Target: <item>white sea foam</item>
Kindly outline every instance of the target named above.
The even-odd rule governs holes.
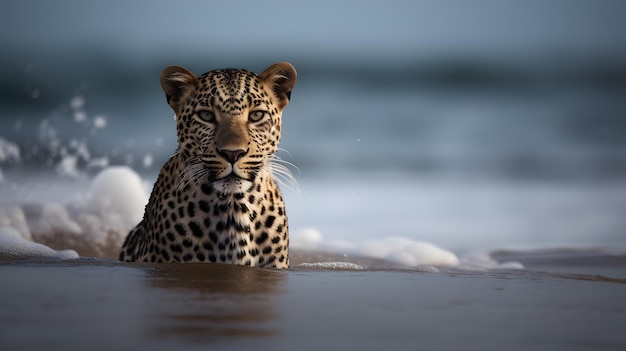
[[[353,242],[345,240],[326,240],[318,229],[307,228],[292,233],[291,242],[294,248],[317,251],[326,251],[338,254],[378,259],[400,266],[418,268],[427,271],[438,271],[435,267],[456,268],[466,270],[523,269],[523,265],[518,262],[499,262],[493,259],[488,253],[480,252],[473,252],[460,257],[451,251],[426,242],[403,237],[383,237],[379,239],[367,239],[357,242]],[[313,264],[307,263],[304,266],[324,269],[351,269],[342,266],[333,267],[337,262],[321,262]]]
[[[4,227],[0,227],[0,261],[5,260],[18,260],[38,258],[71,259],[77,258],[79,257],[77,252],[73,250],[62,250],[60,251],[54,250],[47,246],[30,241],[21,236],[17,231],[12,228]]]
[[[396,237],[376,239],[369,239],[363,240],[357,243],[343,240],[325,240],[322,235],[318,230],[311,228],[307,228],[292,234],[291,242],[293,247],[308,250],[330,251],[331,252],[380,259],[399,265],[412,267],[421,266],[455,267],[460,263],[459,258],[452,252],[429,243],[402,237]]]
[[[349,262],[321,262],[309,263],[305,262],[297,265],[297,267],[316,269],[331,270],[363,270],[366,268],[361,265]]]
[[[56,247],[71,247],[86,256],[115,257],[128,231],[142,219],[144,207],[148,198],[146,188],[138,174],[128,167],[109,167],[96,176],[85,193],[66,204],[52,202],[28,204],[0,209],[0,226],[9,227],[22,237],[43,244]]]
[[[144,185],[139,175],[130,168],[123,166],[114,166],[106,169],[97,175],[92,182],[90,187],[86,205],[87,211],[91,213],[98,214],[103,218],[112,213],[116,214],[123,225],[127,227],[133,226],[139,222],[143,216],[144,208],[148,200],[148,196]]]
[[[129,230],[141,220],[150,189],[142,180],[138,174],[128,167],[115,166],[106,168],[93,179],[86,191],[64,204],[54,202],[30,204],[10,207],[0,208],[0,226],[13,228],[23,238],[57,248],[73,248],[83,256],[116,257],[118,251]],[[507,268],[522,268],[518,263],[499,263],[487,255],[472,254],[460,257],[453,252],[430,243],[405,237],[384,237],[355,240],[345,237],[333,238],[325,237],[319,229],[312,228],[291,231],[291,241],[292,248],[382,260],[399,267],[423,268],[428,267],[452,267],[475,270]],[[358,264],[347,262],[319,262],[306,264],[303,266],[324,269],[365,269]]]
[[[4,227],[13,229],[18,232],[20,236],[28,240],[32,240],[32,236],[25,217],[23,210],[17,206],[12,207],[0,208],[0,228]]]

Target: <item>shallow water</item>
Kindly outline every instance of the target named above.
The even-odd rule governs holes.
[[[0,263],[0,311],[0,348],[4,350],[69,349],[111,350],[136,349],[176,350],[197,349],[339,349],[369,350],[394,349],[451,349],[574,350],[623,349],[626,345],[623,326],[626,321],[626,280],[594,275],[578,275],[525,270],[483,272],[455,270],[432,272],[393,269],[329,270],[295,267],[285,271],[216,264],[125,264],[105,259],[80,259],[63,261],[35,261]],[[603,257],[604,262],[623,272],[626,268],[624,257]],[[555,259],[551,263],[560,264],[567,261]]]

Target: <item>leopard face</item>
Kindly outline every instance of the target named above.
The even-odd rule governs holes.
[[[176,113],[179,150],[186,165],[186,174],[192,178],[208,176],[209,181],[223,180],[227,183],[241,181],[253,182],[261,169],[266,166],[270,158],[277,150],[281,135],[281,122],[282,110],[288,103],[295,76],[295,72],[289,64],[281,63],[269,68],[259,76],[249,71],[238,69],[219,70],[208,72],[197,78],[183,68],[175,66],[167,68],[162,74],[161,81],[169,103]]]

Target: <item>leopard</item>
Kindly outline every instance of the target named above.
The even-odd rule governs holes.
[[[286,62],[280,62],[267,67],[260,75],[245,69],[215,69],[198,76],[181,66],[167,66],[161,73],[160,82],[168,104],[175,113],[177,149],[161,169],[145,208],[143,219],[126,235],[119,257],[119,261],[156,263],[175,262],[194,262],[221,263],[281,269],[289,268],[289,228],[284,199],[278,184],[277,172],[287,167],[275,162],[281,136],[282,112],[291,100],[291,93],[297,78],[296,68]]]

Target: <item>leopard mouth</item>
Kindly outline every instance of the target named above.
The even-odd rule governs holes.
[[[229,183],[235,183],[243,181],[254,181],[259,171],[255,169],[247,169],[245,173],[241,168],[228,163],[228,167],[219,171],[209,172],[209,180],[214,182],[217,181],[221,181]]]
[[[240,179],[245,179],[245,178],[238,169],[231,164],[228,164],[227,168],[222,170],[221,172],[217,173],[214,180],[218,180],[222,181],[223,180],[230,181]]]
[[[244,180],[246,179],[242,177],[234,172],[231,172],[231,173],[224,177],[219,180],[228,181]]]
[[[207,172],[207,177],[209,182],[233,182],[237,181],[246,180],[246,178],[239,174],[235,171],[231,169],[230,172],[226,172],[212,171]]]
[[[251,181],[244,175],[238,170],[236,168],[232,167],[229,173],[215,180],[221,181],[230,182]]]

